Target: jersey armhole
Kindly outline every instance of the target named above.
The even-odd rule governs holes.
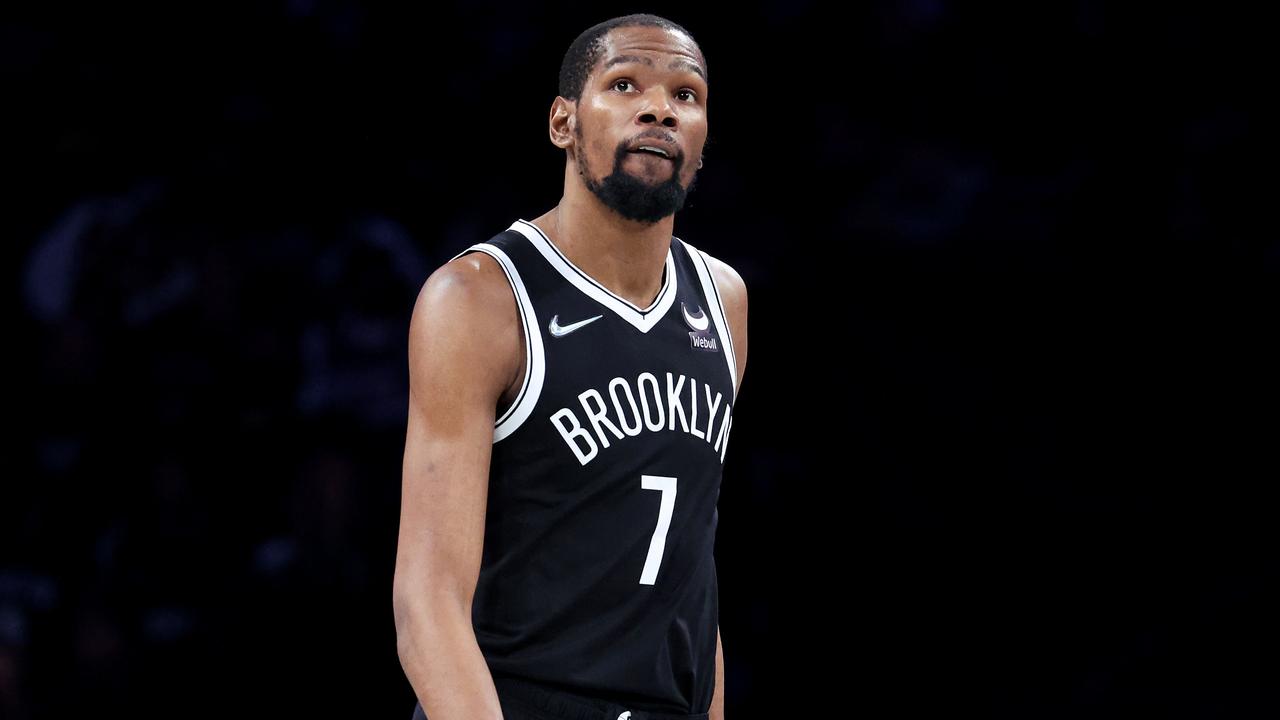
[[[545,377],[545,358],[540,331],[527,290],[512,260],[501,248],[489,243],[478,243],[453,256],[450,261],[474,251],[484,252],[495,259],[503,270],[513,293],[524,338],[525,360],[525,372],[520,389],[510,406],[495,419],[494,440],[495,444],[511,434],[529,417],[540,395]]]
[[[736,368],[736,359],[730,327],[723,306],[722,298],[710,267],[710,256],[701,250],[676,237],[684,246],[693,263],[695,270],[703,289],[703,293],[711,307],[710,315],[721,337],[725,339],[725,355],[735,402],[738,389],[738,380]]]

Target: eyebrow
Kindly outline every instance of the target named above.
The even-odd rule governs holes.
[[[627,63],[638,63],[651,67],[655,66],[652,59],[646,56],[624,55],[619,55],[607,61],[602,69],[606,70],[615,65]],[[685,59],[676,59],[669,64],[668,69],[673,70],[681,69],[695,74],[702,78],[703,82],[708,81],[701,67]]]

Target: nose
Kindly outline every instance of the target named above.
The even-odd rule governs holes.
[[[678,126],[678,117],[670,102],[664,87],[658,86],[647,91],[644,95],[644,101],[636,119],[642,124],[646,125],[657,122],[668,128],[674,128]]]

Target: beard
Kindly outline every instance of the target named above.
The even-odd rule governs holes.
[[[670,160],[672,167],[669,178],[657,184],[626,171],[623,167],[629,153],[625,143],[619,145],[615,153],[612,172],[598,181],[593,180],[585,164],[584,152],[576,153],[579,172],[586,187],[605,205],[626,219],[652,224],[674,213],[683,207],[686,197],[696,184],[696,174],[687,188],[680,184],[679,177],[684,160],[683,155]]]

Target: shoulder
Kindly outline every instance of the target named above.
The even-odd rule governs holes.
[[[709,268],[712,274],[718,290],[722,296],[722,301],[726,306],[726,313],[731,309],[745,313],[747,301],[747,290],[745,282],[736,269],[726,262],[704,252],[703,256],[707,258]]]
[[[499,262],[487,253],[477,251],[456,257],[440,266],[427,278],[420,289],[414,310],[415,320],[420,316],[430,314],[434,311],[446,310],[479,315],[485,318],[499,318],[503,314],[484,311],[503,306],[500,302],[504,296],[510,295],[509,283]]]
[[[518,318],[512,289],[504,271],[496,259],[484,252],[471,252],[454,258],[435,269],[426,279],[420,289],[412,311],[409,330],[411,369],[420,362],[430,362],[442,352],[461,360],[467,358],[485,364],[498,380],[512,374],[510,366],[519,355]],[[477,337],[488,338],[483,344],[474,342]]]

